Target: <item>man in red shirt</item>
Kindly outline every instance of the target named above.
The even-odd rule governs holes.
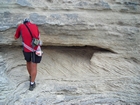
[[[37,51],[41,51],[40,45],[34,46],[32,44],[32,40],[33,38],[40,39],[40,36],[38,28],[35,24],[31,23],[29,19],[24,19],[23,24],[18,25],[14,38],[17,39],[21,36],[22,37],[23,53],[25,59],[27,63],[26,64],[30,79],[30,83],[29,90],[31,90],[31,91],[36,87],[35,80],[37,73],[37,63],[40,63],[42,57],[40,53],[36,53]],[[30,29],[30,33],[29,31]]]

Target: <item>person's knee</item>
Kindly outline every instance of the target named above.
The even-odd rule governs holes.
[[[37,67],[37,63],[33,63],[32,61],[32,66],[35,67]]]

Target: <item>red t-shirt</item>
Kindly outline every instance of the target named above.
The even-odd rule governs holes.
[[[24,43],[28,46],[32,48],[33,48],[32,44],[31,46],[32,38],[29,31],[25,25],[25,24],[20,24],[17,28],[15,35],[16,38],[19,38],[20,36],[21,35],[23,43]],[[38,27],[34,24],[29,22],[27,23],[26,24],[29,28],[34,38],[40,39],[39,38],[39,32]],[[24,46],[22,47],[24,47],[24,51],[27,52],[32,52],[32,51],[28,49]],[[38,46],[34,47],[34,50],[38,50],[37,49]]]

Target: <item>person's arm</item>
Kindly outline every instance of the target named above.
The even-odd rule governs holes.
[[[16,30],[16,32],[14,36],[14,38],[15,40],[19,38],[20,36],[20,25],[19,25]]]

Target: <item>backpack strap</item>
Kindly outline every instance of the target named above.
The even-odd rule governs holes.
[[[28,26],[25,24],[25,25],[30,33],[30,34],[33,39],[33,36]]]
[[[37,51],[35,50],[23,42],[22,43],[24,47],[32,52]]]

